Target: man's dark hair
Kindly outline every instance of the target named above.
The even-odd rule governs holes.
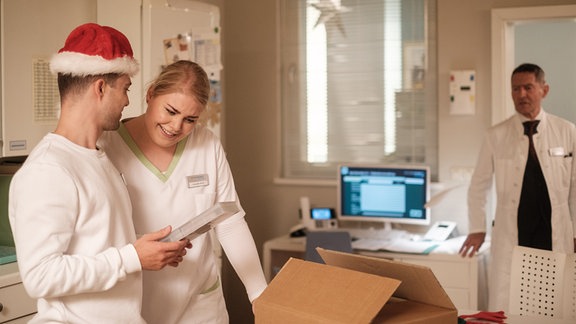
[[[81,93],[85,90],[87,86],[93,82],[98,79],[104,79],[105,82],[113,86],[118,78],[120,78],[123,74],[112,73],[101,75],[78,76],[74,76],[67,74],[58,73],[58,84],[60,96],[61,98],[65,98],[69,94],[77,94]]]
[[[545,83],[545,73],[543,69],[537,65],[536,64],[528,63],[523,63],[514,69],[512,75],[514,75],[518,73],[531,73],[535,75],[536,81],[540,82],[541,83]]]

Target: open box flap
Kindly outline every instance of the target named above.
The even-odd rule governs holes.
[[[355,254],[346,253],[317,248],[318,252],[326,263],[329,265],[400,280],[402,283],[395,292],[394,296],[414,301],[449,309],[455,309],[454,305],[440,284],[430,268],[422,266]]]
[[[283,314],[283,324],[292,321],[315,321],[323,323],[369,323],[379,312],[400,284],[399,280],[374,275],[322,264],[304,261],[299,259],[291,258],[270,283],[265,291],[254,301],[255,317],[262,319],[270,318],[270,314]]]

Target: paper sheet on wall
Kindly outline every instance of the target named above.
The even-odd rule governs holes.
[[[195,62],[202,66],[207,73],[210,80],[215,81],[220,81],[220,72],[223,67],[220,60],[221,54],[221,47],[220,40],[217,33],[205,34],[195,34],[191,31],[181,33],[170,38],[164,39],[162,45],[164,49],[165,63],[167,65],[180,60],[190,60]]]
[[[163,40],[163,44],[165,57],[165,61],[166,65],[170,64],[179,60],[194,60],[191,54],[193,53],[193,48],[191,48],[191,35],[188,33],[183,33],[176,36],[176,37],[165,39]]]
[[[457,70],[455,71],[451,71],[450,76],[450,115],[475,115],[475,88],[476,74],[474,70]]]
[[[221,54],[221,47],[219,38],[215,38],[210,35],[194,35],[194,60],[203,67],[211,80],[220,81],[220,70],[223,68],[220,60]]]

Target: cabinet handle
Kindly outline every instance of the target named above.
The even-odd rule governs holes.
[[[3,309],[3,305],[1,302],[0,304],[0,311],[1,313]]]

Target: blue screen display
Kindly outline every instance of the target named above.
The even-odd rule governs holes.
[[[424,206],[428,199],[429,193],[429,167],[377,166],[363,166],[341,165],[339,169],[338,189],[339,201],[339,218],[350,220],[369,220],[404,223],[429,224],[429,212]]]

